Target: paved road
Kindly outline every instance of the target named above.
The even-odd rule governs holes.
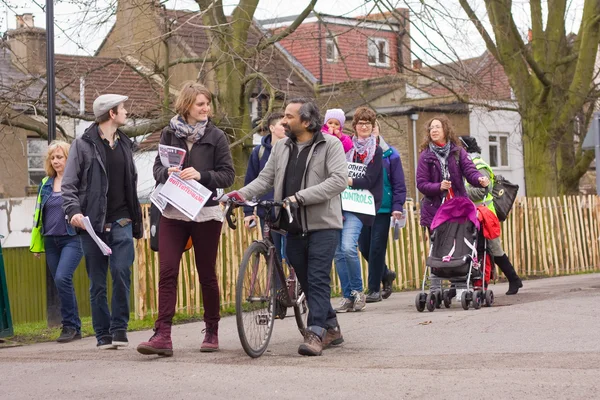
[[[93,337],[65,345],[49,343],[0,350],[0,399],[119,399],[218,399],[305,399],[309,398],[352,399],[388,398],[393,399],[462,399],[476,398],[507,399],[569,399],[600,398],[600,274],[593,274],[528,281],[518,296],[505,296],[506,284],[492,286],[497,295],[495,307],[464,311],[459,305],[429,313],[418,313],[414,307],[414,293],[396,293],[388,300],[368,306],[364,312],[340,315],[340,320],[346,343],[339,348],[327,350],[322,357],[306,358],[295,353],[301,340],[292,317],[277,321],[268,353],[258,360],[249,359],[242,350],[237,337],[234,317],[223,318],[220,329],[221,352],[212,354],[200,353],[202,322],[174,327],[175,356],[163,359],[143,356],[135,352],[135,345],[151,336],[149,332],[130,333],[131,347],[124,350],[96,350]]]

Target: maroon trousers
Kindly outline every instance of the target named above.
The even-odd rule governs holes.
[[[191,237],[195,253],[195,261],[202,292],[204,311],[204,321],[209,324],[216,323],[220,320],[220,304],[219,289],[215,266],[222,224],[218,221],[190,222],[171,219],[162,216],[160,221],[159,238],[159,308],[158,317],[155,323],[155,329],[169,331],[175,311],[177,299],[177,287],[180,261],[189,237]]]

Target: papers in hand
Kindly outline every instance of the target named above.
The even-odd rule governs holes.
[[[156,188],[154,190],[150,195],[150,201],[159,209],[161,213],[163,213],[166,206],[168,204],[167,201],[160,196],[160,192],[164,186],[163,184],[158,184]]]
[[[185,158],[186,150],[181,148],[160,144],[158,150],[161,162],[164,167],[177,167],[181,168],[183,164]]]
[[[190,219],[194,221],[212,194],[211,191],[196,181],[192,180],[182,180],[177,173],[171,173],[165,185],[158,191],[158,197],[162,200],[169,203],[180,211]],[[161,207],[157,204],[159,208]]]
[[[112,254],[112,250],[97,236],[94,230],[90,220],[88,216],[85,216],[83,219],[84,227],[85,225],[85,230],[98,246],[101,250],[102,252],[105,256],[110,255]]]

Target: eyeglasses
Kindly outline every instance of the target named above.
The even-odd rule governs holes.
[[[359,122],[358,121],[357,126],[360,127],[368,128],[373,126],[373,124],[369,122]]]
[[[431,126],[427,129],[430,131],[434,129],[443,129],[443,126],[439,125],[434,125],[436,126]]]

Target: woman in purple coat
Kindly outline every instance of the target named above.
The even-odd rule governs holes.
[[[465,187],[463,177],[472,185],[478,187],[488,187],[489,179],[481,174],[470,159],[467,153],[459,144],[457,136],[453,130],[449,120],[446,116],[440,115],[429,120],[426,127],[428,133],[421,146],[421,152],[418,162],[416,178],[418,190],[424,195],[421,206],[421,226],[429,228],[436,212],[441,205],[444,198],[448,199],[452,197],[468,197]]]

